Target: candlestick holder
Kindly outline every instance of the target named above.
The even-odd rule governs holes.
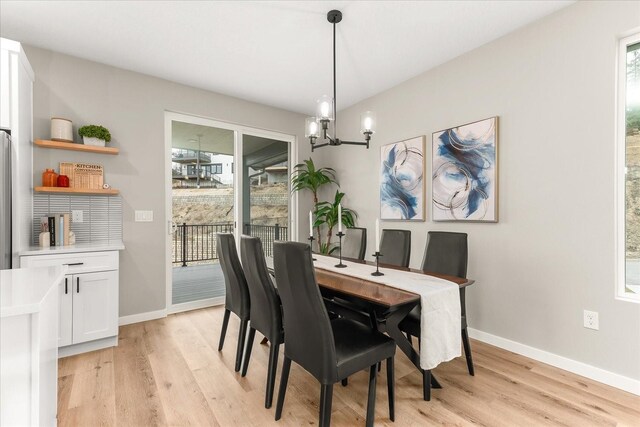
[[[375,257],[376,261],[376,271],[371,273],[372,276],[383,276],[384,274],[379,271],[379,258],[383,256],[382,255],[379,251],[377,251],[372,255]]]
[[[310,242],[311,253],[313,254],[313,241],[316,239],[311,235],[310,235],[307,240],[311,241]],[[313,257],[314,256],[312,254],[312,261],[314,261],[317,259]]]
[[[335,267],[340,268],[345,268],[348,266],[342,263],[342,238],[346,235],[342,232],[339,232],[336,234],[339,238],[339,260],[340,260],[339,264],[335,265]]]

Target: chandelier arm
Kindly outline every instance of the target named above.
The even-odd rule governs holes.
[[[341,144],[352,145],[367,146],[365,147],[369,148],[369,142],[361,142],[347,141],[341,140]]]
[[[316,149],[324,147],[330,145],[329,143],[325,143],[323,144],[313,144],[311,148],[312,153],[315,149]]]

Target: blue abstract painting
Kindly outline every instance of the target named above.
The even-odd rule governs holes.
[[[497,195],[497,116],[487,119],[433,133],[432,174],[432,197],[433,217],[434,221],[475,221],[498,222]]]
[[[424,221],[425,217],[424,200],[424,136],[383,146],[381,152],[380,212],[382,220],[407,220]]]

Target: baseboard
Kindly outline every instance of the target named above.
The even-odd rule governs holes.
[[[163,318],[167,316],[167,309],[163,309],[159,310],[141,313],[131,315],[123,316],[119,318],[119,325],[121,326],[136,323]]]
[[[87,342],[58,348],[58,358],[62,358],[88,352],[99,350],[110,347],[118,346],[118,336],[114,336]]]
[[[640,381],[577,361],[552,353],[504,338],[471,328],[468,329],[470,337],[495,346],[530,358],[573,373],[640,396]]]

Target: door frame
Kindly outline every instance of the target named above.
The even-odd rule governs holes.
[[[243,167],[236,159],[242,159],[242,146],[241,142],[244,134],[283,141],[289,143],[289,156],[288,163],[291,170],[298,162],[297,136],[288,134],[195,115],[165,110],[164,114],[165,136],[165,217],[165,262],[166,312],[169,314],[224,304],[225,298],[219,297],[178,304],[172,304],[172,274],[173,262],[171,254],[172,246],[172,176],[171,172],[172,154],[172,122],[175,121],[230,130],[234,132],[234,219],[237,250],[240,251],[240,241],[239,237],[242,232],[243,198],[242,192],[243,184],[242,173],[236,173]],[[291,184],[289,181],[288,185],[289,195],[289,239],[297,242],[298,236],[298,205],[298,194],[291,192]]]

